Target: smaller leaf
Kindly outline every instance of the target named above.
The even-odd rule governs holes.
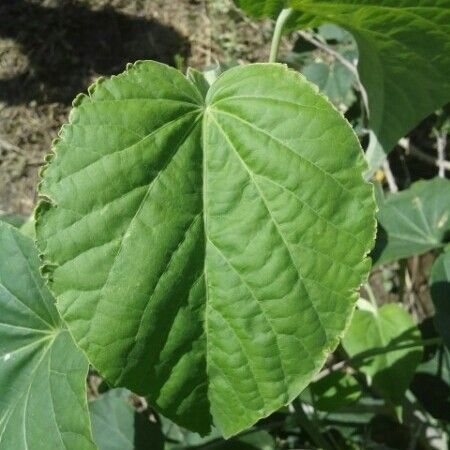
[[[357,401],[362,394],[360,386],[354,377],[342,372],[333,372],[320,380],[311,384],[310,387],[311,392],[314,397],[314,407],[321,411],[336,411]]]
[[[347,333],[343,339],[342,345],[351,358],[373,349],[386,349],[385,353],[365,359],[358,368],[368,377],[369,382],[378,393],[395,405],[400,404],[407,389],[413,377],[416,368],[421,361],[422,353],[422,347],[414,347],[393,351],[387,351],[393,348],[416,341],[421,337],[419,329],[415,326],[410,315],[399,304],[389,304],[377,309],[372,307],[356,310]]]
[[[208,436],[201,437],[198,433],[191,432],[177,425],[164,417],[160,416],[163,431],[166,442],[164,450],[191,450],[209,447],[219,450],[273,450],[276,448],[274,438],[267,432],[263,430],[259,431],[250,432],[241,437],[236,437],[226,440],[222,438],[220,432],[214,427]]]
[[[330,23],[331,24],[326,24],[318,27],[318,32],[327,42],[331,43],[335,42],[341,44],[356,46],[356,44],[351,34],[347,31],[341,27]]]
[[[87,405],[85,381],[89,363],[73,341],[61,320],[54,305],[54,300],[40,275],[38,254],[31,240],[9,225],[0,222],[0,449],[5,450],[92,450],[96,448],[92,440]]]
[[[27,220],[25,216],[20,215],[16,214],[11,214],[4,212],[0,210],[0,221],[2,221],[7,223],[17,228],[20,228],[26,221]]]
[[[436,328],[442,337],[448,348],[450,348],[450,246],[448,246],[445,251],[436,259],[432,267],[430,278],[430,287],[431,295],[435,308],[435,314],[434,318]]]
[[[391,194],[380,207],[377,217],[379,225],[376,245],[371,258],[378,264],[384,263],[419,254],[444,246],[446,240],[450,231],[450,211],[449,207],[450,191],[450,181],[442,178],[435,178],[428,181],[420,181],[415,183],[408,189],[399,193]]]
[[[341,110],[345,110],[355,101],[356,97],[352,89],[354,77],[344,65],[338,61],[331,64],[323,62],[314,62],[304,66],[303,73],[307,79],[317,85],[322,92]]]
[[[356,100],[356,96],[353,87],[356,81],[355,75],[338,58],[330,58],[329,54],[325,54],[300,36],[293,48],[292,52],[288,54],[286,62],[295,69],[301,72],[310,81],[317,85],[322,92],[342,111],[346,111],[351,104]],[[318,37],[331,43],[333,51],[344,59],[350,62],[357,59],[357,50],[356,43],[350,33],[339,27],[331,24],[319,27]]]
[[[166,440],[166,445],[165,450],[178,450],[205,445],[217,439],[221,439],[221,434],[216,428],[212,428],[212,431],[206,436],[201,436],[200,434],[191,431],[178,425],[169,419],[161,415],[160,416],[162,432]]]
[[[228,450],[274,450],[276,447],[274,438],[266,431],[263,430],[250,433],[241,437],[241,438],[228,441],[224,441],[224,445],[222,447],[218,447],[219,449]]]
[[[138,413],[131,404],[131,393],[125,389],[113,389],[104,394],[98,399],[90,403],[90,409],[94,439],[98,446],[99,450],[162,450],[164,447],[164,439],[162,434],[160,425],[151,421],[143,414]]]

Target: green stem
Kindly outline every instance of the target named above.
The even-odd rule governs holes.
[[[292,8],[286,8],[281,11],[277,19],[274,30],[271,46],[269,60],[270,63],[276,62],[281,39],[282,32],[285,24],[287,20],[293,12]]]
[[[367,282],[364,286],[365,289],[368,295],[369,299],[373,306],[377,309],[378,307],[376,298],[372,289],[369,282]]]
[[[309,436],[318,449],[327,450],[333,450],[333,448],[329,442],[324,437],[316,423],[307,416],[299,399],[298,398],[293,401],[292,405],[295,410],[295,416],[298,420],[300,426]]]
[[[395,351],[407,349],[416,347],[438,345],[442,343],[442,339],[439,337],[419,340],[400,345],[395,345],[372,349],[362,352],[347,360],[346,363],[348,365],[354,364],[356,362],[360,362],[372,357],[384,354]]]

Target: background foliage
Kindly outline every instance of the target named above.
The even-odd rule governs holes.
[[[447,137],[449,128],[448,94],[450,5],[445,1],[369,2],[288,2],[303,15],[293,15],[287,25],[291,33],[282,40],[278,58],[303,74],[326,94],[352,125],[365,149],[370,168],[366,176],[374,183],[378,206],[378,238],[371,256],[375,263],[367,284],[362,287],[356,313],[346,336],[311,385],[294,401],[227,442],[216,429],[204,437],[179,427],[151,407],[146,399],[123,389],[111,389],[93,368],[89,369],[84,355],[78,350],[57,314],[51,296],[38,272],[38,257],[31,239],[35,228],[27,218],[35,203],[34,190],[37,169],[59,125],[65,120],[71,98],[97,76],[120,72],[128,60],[151,58],[183,68],[189,65],[214,72],[216,57],[228,65],[267,59],[273,22],[248,17],[230,2],[129,2],[111,1],[59,2],[31,1],[4,2],[0,7],[0,16],[8,19],[0,22],[0,197],[3,221],[13,224],[0,227],[0,355],[0,449],[95,448],[102,450],[125,449],[294,449],[299,448],[448,449],[450,398],[449,308],[450,276],[449,239],[450,191]],[[236,3],[254,16],[275,17],[287,1],[246,2],[242,0]],[[344,28],[326,23],[330,17]],[[41,411],[51,409],[54,413],[42,416]],[[94,51],[91,42],[99,43]]]

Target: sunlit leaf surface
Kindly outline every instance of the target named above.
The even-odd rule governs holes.
[[[180,425],[205,434],[213,421],[227,437],[244,429],[294,399],[318,371],[344,331],[356,298],[356,291],[371,265],[365,256],[372,244],[374,232],[374,201],[371,187],[361,178],[365,165],[360,146],[348,124],[315,87],[295,72],[277,64],[257,64],[230,69],[218,78],[203,97],[195,85],[176,70],[154,62],[139,62],[124,73],[91,87],[89,96],[78,96],[69,120],[55,145],[55,154],[45,171],[40,193],[44,200],[36,212],[38,243],[46,263],[44,271],[48,276],[60,310],[78,344],[84,349],[93,365],[111,382],[148,396],[155,407]]]
[[[91,437],[85,385],[88,363],[64,327],[54,305],[54,300],[39,273],[39,260],[32,241],[8,225],[0,222],[0,448],[7,450],[96,450]]]

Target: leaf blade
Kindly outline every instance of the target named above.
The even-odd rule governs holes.
[[[435,313],[434,320],[436,327],[443,339],[447,347],[450,347],[450,334],[448,324],[450,316],[449,290],[450,286],[450,249],[446,248],[442,254],[435,260],[431,269],[430,280],[430,291],[432,300],[435,307]]]
[[[88,361],[76,346],[59,318],[51,295],[40,276],[38,256],[31,241],[7,225],[0,223],[0,298],[1,302],[0,345],[1,368],[0,373],[0,445],[6,448],[26,448],[32,450],[51,448],[63,450],[67,448],[95,450],[90,431],[85,384],[88,367]],[[41,413],[48,410],[48,414]]]
[[[388,351],[390,347],[401,346],[420,339],[420,331],[414,324],[409,314],[399,304],[389,304],[377,309],[369,308],[356,310],[349,328],[342,341],[342,345],[351,358],[370,350],[386,348],[386,352],[368,359],[360,364],[360,370],[368,376],[371,385],[385,398],[395,405],[400,405],[404,394],[413,378],[415,370],[421,361],[422,351],[421,346],[392,351]]]
[[[365,165],[357,139],[338,112],[304,78],[276,63],[234,68],[217,78],[204,99],[190,82],[174,69],[151,62],[142,62],[120,75],[102,83],[76,107],[45,173],[40,193],[48,198],[37,210],[37,239],[47,264],[51,286],[57,297],[58,307],[80,346],[86,351],[93,365],[115,385],[124,385],[142,395],[148,395],[154,407],[183,426],[206,435],[213,420],[226,436],[236,433],[290,401],[308,383],[344,330],[355,301],[354,289],[360,284],[371,264],[365,256],[372,243],[374,231],[374,205],[371,187],[361,178]],[[129,77],[147,87],[146,76],[186,90],[186,94],[170,89],[141,92],[138,85],[131,90]],[[303,243],[293,225],[287,227],[285,203],[301,214],[293,223],[302,224]],[[309,261],[317,261],[318,274],[314,277],[304,272],[313,268]],[[308,367],[291,357],[299,351],[305,356]],[[295,317],[305,323],[303,332],[294,330]],[[139,115],[130,99],[139,98]],[[270,306],[267,296],[281,302]],[[264,114],[270,108],[277,120]],[[299,276],[308,278],[307,290]],[[323,153],[329,143],[334,152]],[[105,101],[113,92],[114,102]],[[332,201],[342,202],[343,211]],[[272,95],[274,82],[279,89]],[[270,259],[272,245],[276,256]],[[333,300],[336,292],[342,302]],[[287,186],[284,177],[292,177]],[[313,188],[318,181],[322,189]]]
[[[390,152],[399,139],[407,133],[424,118],[448,102],[450,89],[447,73],[450,69],[450,2],[446,0],[437,1],[427,0],[404,0],[400,2],[388,0],[377,2],[370,0],[360,0],[349,2],[329,0],[314,1],[308,0],[297,0],[270,2],[263,0],[249,2],[237,1],[237,5],[250,14],[275,18],[282,7],[291,7],[296,11],[289,24],[290,29],[310,27],[316,27],[325,23],[336,23],[351,32],[357,42],[359,53],[358,72],[368,95],[370,115],[369,119],[370,127],[374,132],[380,145],[377,149],[377,156],[372,155],[371,162],[377,165],[382,159],[382,155]],[[370,167],[371,171],[377,167]]]

